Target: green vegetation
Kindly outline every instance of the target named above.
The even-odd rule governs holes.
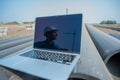
[[[14,24],[18,25],[20,23],[16,21],[12,21],[14,22],[9,22],[5,24],[11,25]]]
[[[114,20],[109,20],[105,21],[101,21],[100,24],[116,24],[118,23]]]

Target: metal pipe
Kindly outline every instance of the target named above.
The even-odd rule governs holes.
[[[30,46],[32,46],[33,41],[29,41],[25,43],[23,43],[23,44],[12,47],[8,48],[9,49],[1,50],[0,53],[0,59],[5,57],[6,56],[7,56],[14,53],[18,51],[26,48]]]
[[[99,30],[91,25],[88,25],[86,26],[89,33],[91,37],[99,52],[103,60],[107,66],[110,72],[117,77],[120,77],[120,55],[119,57],[120,53],[120,40],[117,39]],[[117,54],[117,58],[116,56]]]
[[[16,46],[30,41],[33,41],[33,36],[27,36],[23,38],[22,37],[18,39],[14,40],[11,40],[9,41],[10,40],[6,41],[6,43],[0,45],[0,51],[3,50]]]
[[[14,37],[6,39],[1,39],[0,41],[0,45],[14,41],[20,40],[21,39],[33,37],[33,35],[24,35],[26,36],[22,36],[18,37],[19,36],[12,38]]]

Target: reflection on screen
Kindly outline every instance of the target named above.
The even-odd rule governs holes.
[[[80,51],[81,38],[82,22],[82,14],[71,14],[73,15],[68,15],[56,16],[46,17],[42,17],[36,18],[35,33],[34,46],[35,48],[46,49],[58,50],[71,52],[75,52],[79,53]]]

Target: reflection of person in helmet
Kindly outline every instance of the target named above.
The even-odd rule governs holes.
[[[44,36],[46,36],[46,40],[39,42],[35,43],[35,47],[38,48],[52,49],[59,49],[58,45],[55,44],[54,40],[56,40],[57,36],[57,31],[58,31],[55,27],[51,26],[47,26],[44,30]]]

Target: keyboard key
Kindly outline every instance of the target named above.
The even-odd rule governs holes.
[[[20,56],[31,57],[29,58],[39,59],[47,61],[50,61],[59,63],[69,65],[71,64],[75,57],[75,55],[68,54],[56,53],[50,52],[42,51],[32,50],[34,51],[30,51],[20,55]]]

